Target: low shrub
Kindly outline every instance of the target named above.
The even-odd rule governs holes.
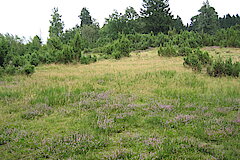
[[[130,47],[130,41],[124,36],[122,36],[122,38],[117,40],[116,42],[115,40],[114,47],[114,52],[120,54],[120,58],[123,57],[129,57],[130,55],[130,50],[131,52]],[[117,57],[119,57],[118,55]]]
[[[195,54],[191,54],[189,55],[185,58],[184,59],[184,66],[189,66],[193,69],[192,70],[196,71],[200,71],[202,70],[202,66],[198,56]]]
[[[214,61],[212,65],[207,68],[207,72],[210,76],[217,77],[226,76],[239,77],[240,69],[240,64],[239,62],[233,63],[231,58],[230,58],[225,61],[220,58],[215,61]]]
[[[113,45],[109,43],[110,44],[108,44],[103,47],[100,48],[102,49],[100,49],[102,53],[104,53],[108,55],[111,55],[113,53],[114,47]]]
[[[181,46],[179,47],[174,45],[168,44],[165,47],[161,46],[159,47],[158,54],[160,56],[171,57],[182,56],[186,56],[190,54],[191,52],[192,54],[192,49],[189,47],[185,46]]]
[[[31,106],[31,109],[30,109],[22,114],[21,117],[23,119],[29,120],[31,119],[35,119],[37,117],[41,117],[45,115],[49,115],[53,112],[52,107],[49,106],[45,104],[39,104],[35,106]]]
[[[13,65],[10,64],[4,67],[5,71],[6,74],[13,75],[17,72],[17,68]]]
[[[117,51],[113,53],[113,57],[118,60],[122,58],[123,56],[122,57],[121,52]]]
[[[179,47],[178,51],[178,55],[181,56],[186,56],[192,53],[193,52],[192,48],[185,46],[181,46],[183,47]]]
[[[194,50],[191,54],[190,54],[186,57],[184,59],[184,66],[190,66],[194,71],[198,71],[201,72],[202,68],[208,65],[211,65],[212,63],[212,59],[209,55],[208,52],[204,52],[199,49]]]
[[[88,64],[93,63],[97,61],[97,57],[94,55],[95,56],[87,55],[88,56],[83,55],[80,59],[80,63],[83,64]]]
[[[5,72],[3,67],[0,66],[0,77],[3,76]]]
[[[28,75],[32,75],[35,71],[35,67],[33,65],[29,64],[28,64],[24,66],[23,69],[24,74]]]
[[[178,51],[176,46],[170,45],[166,45],[166,47],[164,47],[160,46],[158,51],[158,55],[160,56],[173,57],[178,56]]]
[[[34,52],[31,54],[30,61],[30,63],[35,66],[38,66],[40,63],[40,61],[38,53]]]

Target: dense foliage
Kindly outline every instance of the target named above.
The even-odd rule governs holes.
[[[84,7],[79,16],[81,22],[74,27],[64,31],[64,23],[60,14],[58,8],[54,8],[51,17],[49,29],[49,37],[46,44],[42,44],[40,37],[36,36],[27,43],[21,39],[8,34],[4,35],[0,34],[0,72],[11,74],[22,73],[29,74],[25,68],[31,68],[40,64],[51,63],[79,63],[88,64],[97,61],[98,58],[112,58],[119,59],[126,56],[130,56],[130,52],[136,50],[143,50],[152,47],[160,47],[158,52],[159,56],[191,56],[196,53],[191,49],[206,46],[240,47],[240,23],[238,15],[234,16],[227,15],[218,19],[217,13],[207,0],[200,9],[199,14],[193,17],[191,25],[187,27],[184,26],[180,17],[174,18],[170,11],[168,0],[143,0],[143,7],[139,15],[132,6],[125,9],[125,13],[121,13],[114,11],[106,20],[104,25],[101,29],[97,22],[92,18],[89,10]],[[94,56],[96,53],[101,53],[100,56]]]
[[[208,66],[206,65],[211,65],[212,61],[211,57],[209,56],[208,52],[204,52],[198,49],[195,50],[185,58],[184,59],[184,64],[185,66],[189,66],[195,71],[197,71],[201,72],[202,68]]]
[[[207,68],[207,72],[210,76],[219,77],[224,76],[228,76],[239,77],[240,75],[240,63],[238,62],[234,63],[231,58],[230,58],[226,60],[225,61],[220,58],[215,61],[214,62],[212,65]]]
[[[210,57],[208,52],[204,52],[198,49],[196,50],[195,50],[190,54],[184,58],[184,62],[183,64],[184,66],[188,66],[192,68],[195,71],[201,72],[204,67],[208,69],[207,70],[208,75],[215,77],[230,76],[235,77],[239,77],[240,75],[240,63],[238,62],[233,62],[231,58],[224,60],[220,57],[219,58],[215,60],[211,57]]]
[[[203,5],[200,10],[199,9],[200,14],[195,16],[191,19],[192,21],[191,26],[192,30],[194,30],[198,32],[207,33],[211,34],[215,33],[219,26],[218,21],[218,15],[214,8],[210,6],[209,2],[207,0]]]

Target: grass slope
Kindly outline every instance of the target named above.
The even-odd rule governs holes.
[[[182,65],[183,61],[181,57],[170,58],[158,57],[156,48],[141,52],[134,52],[130,58],[125,58],[118,61],[114,60],[105,60],[89,65],[46,65],[38,67],[36,73],[30,77],[20,76],[3,77],[0,82],[0,159],[238,159],[240,155],[240,141],[239,137],[240,121],[239,107],[240,101],[240,83],[239,79],[229,77],[217,78],[210,77],[205,74],[196,74]],[[215,56],[233,57],[235,61],[239,61],[240,49],[220,48],[203,48]]]

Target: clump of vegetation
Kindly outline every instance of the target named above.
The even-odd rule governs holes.
[[[212,65],[207,68],[207,73],[211,76],[215,77],[228,76],[239,77],[240,69],[240,63],[238,62],[233,63],[231,58],[228,59],[224,61],[222,58],[218,58],[218,59],[214,61]]]
[[[122,37],[116,40],[112,43],[107,44],[101,49],[103,53],[108,54],[106,55],[111,55],[113,58],[118,59],[122,58],[123,57],[129,57],[130,55],[131,50],[130,46],[130,42],[128,38],[124,35],[122,35]]]
[[[89,55],[82,55],[82,57],[80,59],[80,63],[83,64],[88,64],[93,63],[97,61],[97,57],[94,55],[95,56]]]
[[[0,77],[4,75],[4,68],[0,66]]]
[[[158,55],[160,56],[171,57],[182,56],[186,56],[192,53],[194,51],[192,51],[193,49],[189,47],[184,45],[180,46],[178,46],[170,44],[166,44],[165,46],[160,46],[158,50]]]
[[[37,117],[41,117],[45,115],[50,115],[53,111],[52,107],[49,106],[45,104],[36,104],[38,105],[29,107],[30,109],[22,114],[21,117],[23,119],[29,120],[34,119]]]
[[[178,56],[178,51],[176,46],[170,45],[168,45],[165,47],[160,46],[158,51],[158,55],[160,56],[173,57]]]
[[[201,72],[202,68],[212,64],[212,59],[209,55],[208,52],[201,51],[200,49],[197,49],[195,50],[190,54],[186,57],[184,59],[184,66],[189,66],[195,71]]]
[[[207,67],[207,71],[208,75],[215,77],[227,76],[238,77],[239,77],[240,69],[240,63],[238,62],[236,62],[234,63],[231,58],[228,59],[224,61],[221,57],[215,60],[211,57],[209,56],[208,52],[201,51],[200,49],[196,49],[190,54],[186,57],[185,56],[183,65],[186,66],[188,66],[192,68],[195,71],[201,72],[203,68],[203,67]]]
[[[24,66],[23,70],[26,75],[32,75],[35,71],[35,67],[33,65],[29,64],[28,64]]]
[[[130,50],[131,52],[130,47],[130,42],[125,36],[121,36],[123,37],[121,38],[115,42],[114,47],[114,51],[115,55],[119,55],[114,57],[117,59],[123,57],[129,57],[130,55]]]

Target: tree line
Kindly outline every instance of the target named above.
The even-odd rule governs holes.
[[[178,46],[183,52],[187,52],[191,48],[214,45],[223,46],[240,47],[240,19],[239,15],[227,15],[221,18],[208,1],[203,2],[202,6],[199,10],[199,14],[192,17],[189,25],[185,26],[179,16],[175,18],[172,14],[169,5],[168,0],[143,0],[143,5],[139,13],[132,7],[127,7],[124,13],[120,13],[115,10],[107,19],[102,28],[91,15],[88,9],[85,6],[81,11],[79,17],[80,23],[70,29],[64,30],[64,22],[58,8],[54,8],[51,17],[49,31],[49,37],[46,44],[43,44],[39,36],[34,36],[26,45],[21,38],[7,34],[4,35],[0,34],[0,75],[5,73],[10,74],[22,73],[29,74],[34,73],[34,67],[40,64],[53,63],[77,63],[88,64],[96,61],[102,58],[113,58],[120,59],[121,57],[128,56],[132,50],[146,49],[150,47],[161,47]],[[97,55],[93,53],[102,53]]]

